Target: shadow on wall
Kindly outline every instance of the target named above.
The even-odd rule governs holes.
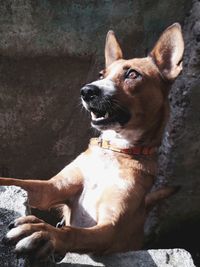
[[[91,132],[87,116],[81,111],[80,90],[81,86],[85,83],[90,65],[90,58],[49,57],[40,56],[32,58],[16,58],[0,57],[0,131],[1,141],[0,148],[1,154],[5,156],[1,159],[1,172],[3,176],[19,177],[24,178],[38,178],[42,179],[49,178],[58,172],[70,161],[85,148],[87,142]]]
[[[191,253],[193,259],[196,266],[200,266],[199,240],[200,232],[200,227],[199,229],[200,221],[200,213],[192,214],[186,217],[182,216],[174,217],[169,217],[168,221],[165,225],[164,222],[158,233],[156,239],[154,233],[145,247],[145,249],[158,249],[177,248],[181,248],[185,249]]]

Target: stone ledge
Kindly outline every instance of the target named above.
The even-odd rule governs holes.
[[[120,253],[109,256],[97,257],[91,257],[85,254],[81,255],[73,253],[68,253],[65,257],[61,263],[56,264],[56,266],[63,267],[90,267],[94,266],[115,267],[133,267],[131,266],[138,267],[195,267],[191,255],[186,250],[182,249],[160,249],[156,250],[138,251],[134,252]]]

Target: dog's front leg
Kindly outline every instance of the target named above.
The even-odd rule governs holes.
[[[58,174],[49,180],[45,181],[46,180],[27,180],[11,178],[0,178],[0,185],[12,186],[11,185],[19,186],[24,189],[28,192],[28,197],[30,206],[36,208],[43,210],[48,209],[57,204],[63,203],[71,197],[78,193],[82,189],[83,179],[78,167],[74,161],[66,167]]]
[[[22,255],[28,255],[36,260],[43,260],[47,259],[53,253],[64,256],[68,252],[77,252],[81,253],[86,252],[96,252],[100,253],[105,252],[107,248],[109,248],[114,241],[113,236],[114,238],[115,226],[112,224],[105,224],[99,225],[89,228],[78,228],[67,226],[59,229],[45,223],[37,218],[33,216],[28,216],[17,219],[12,225],[13,228],[9,231],[4,239],[4,242],[17,245],[15,247],[17,254]]]

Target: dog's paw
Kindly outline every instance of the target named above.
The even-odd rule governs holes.
[[[52,254],[54,251],[54,246],[52,241],[50,237],[51,236],[46,233],[41,231],[42,232],[36,232],[31,235],[21,239],[16,245],[15,250],[18,255],[28,255],[32,258],[33,257],[36,259],[45,260],[49,258]]]
[[[36,259],[41,260],[45,260],[49,258],[49,256],[51,256],[54,251],[54,239],[53,239],[51,234],[48,230],[48,225],[44,223],[39,222],[39,223],[35,222],[38,220],[34,220],[33,219],[34,223],[26,223],[28,218],[23,217],[25,218],[18,218],[22,220],[16,220],[12,226],[13,227],[6,235],[3,240],[3,242],[4,242],[11,245],[15,245],[15,250],[18,256],[22,256],[27,255],[32,258],[34,257]],[[23,225],[22,221],[25,222]],[[32,219],[34,218],[29,218]]]

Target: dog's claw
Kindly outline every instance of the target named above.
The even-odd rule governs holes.
[[[15,227],[15,222],[13,221],[8,225],[8,229],[11,229]]]

